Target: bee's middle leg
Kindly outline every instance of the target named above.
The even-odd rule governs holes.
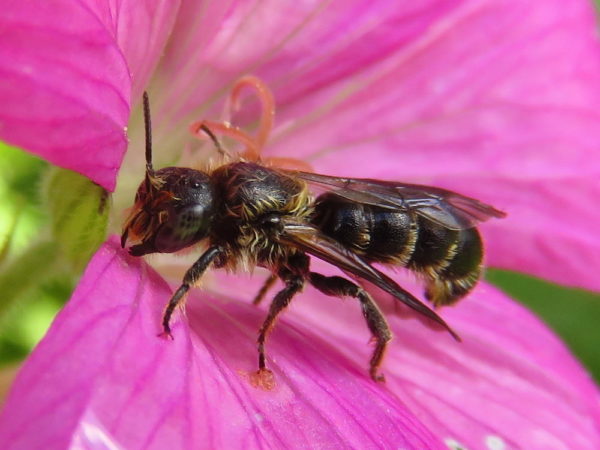
[[[392,334],[388,324],[379,308],[370,295],[364,289],[352,282],[344,278],[337,276],[332,276],[328,277],[314,272],[310,272],[309,279],[310,283],[320,291],[327,295],[341,297],[348,296],[353,297],[358,299],[361,305],[362,313],[375,340],[375,347],[370,362],[370,375],[373,380],[381,382],[385,381],[384,376],[379,372],[379,368],[383,360],[388,343],[392,338]]]
[[[276,281],[278,277],[274,274],[272,273],[265,281],[263,285],[260,289],[255,297],[252,302],[254,305],[258,305],[264,298],[268,291],[273,285]]]
[[[309,260],[307,256],[299,253],[290,259],[286,267],[282,267],[278,272],[279,277],[285,284],[284,288],[276,294],[269,308],[268,314],[260,329],[258,338],[259,368],[259,372],[266,371],[266,360],[265,345],[266,337],[273,327],[278,316],[289,304],[294,296],[303,289],[308,272]]]

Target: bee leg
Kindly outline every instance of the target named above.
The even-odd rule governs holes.
[[[259,371],[263,371],[266,370],[265,342],[267,334],[273,327],[277,317],[289,304],[294,295],[302,290],[304,283],[304,278],[301,276],[295,276],[285,280],[285,287],[276,294],[270,306],[268,315],[260,329],[258,340],[259,364]]]
[[[259,366],[259,373],[268,371],[266,367],[265,344],[266,336],[273,327],[277,317],[290,303],[294,295],[303,289],[308,271],[309,260],[307,256],[303,254],[297,254],[289,260],[287,266],[280,269],[278,273],[279,277],[285,283],[285,287],[276,294],[269,308],[268,314],[260,329],[258,338]]]
[[[254,305],[258,305],[264,298],[269,289],[273,286],[277,279],[277,275],[276,275],[272,273],[265,281],[263,285],[255,297],[252,302]]]
[[[163,332],[162,335],[173,339],[170,326],[170,321],[175,308],[183,302],[190,288],[196,284],[202,275],[209,266],[218,256],[222,255],[222,249],[216,245],[207,249],[187,271],[180,286],[171,298],[167,305],[163,314],[162,323]]]
[[[378,371],[384,357],[385,352],[388,342],[392,339],[392,334],[388,324],[379,308],[370,295],[362,288],[347,279],[337,276],[327,277],[318,273],[312,272],[309,275],[309,281],[313,286],[326,295],[342,297],[347,296],[357,298],[360,302],[363,314],[376,343],[370,362],[370,375],[373,380],[384,383],[385,379]]]

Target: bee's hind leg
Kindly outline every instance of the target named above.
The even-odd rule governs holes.
[[[278,316],[290,303],[295,294],[299,292],[303,289],[308,272],[309,262],[309,258],[303,254],[296,254],[288,260],[286,266],[280,268],[278,272],[278,276],[285,284],[284,288],[276,294],[269,308],[269,312],[260,329],[258,338],[259,368],[258,374],[271,373],[266,367],[266,360],[265,343],[267,335],[272,329]]]
[[[384,376],[379,373],[379,368],[383,360],[388,342],[392,339],[392,334],[388,324],[379,308],[372,298],[363,288],[344,278],[337,276],[332,276],[328,277],[312,271],[309,275],[309,280],[312,285],[320,291],[327,295],[341,297],[348,296],[356,298],[360,301],[362,311],[376,344],[370,362],[370,375],[373,380],[380,382],[385,382]]]

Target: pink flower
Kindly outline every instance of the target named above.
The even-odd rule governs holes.
[[[593,8],[583,0],[433,2],[411,6],[390,1],[370,2],[294,3],[283,8],[280,2],[201,2],[43,3],[23,0],[5,5],[0,23],[5,32],[0,46],[1,100],[0,136],[59,165],[77,170],[112,191],[125,149],[130,103],[149,85],[153,108],[156,165],[169,162],[192,142],[186,127],[199,118],[218,118],[227,89],[240,75],[253,72],[274,89],[278,107],[275,130],[265,154],[303,158],[323,173],[393,179],[443,186],[507,209],[510,218],[483,225],[490,265],[519,270],[571,285],[599,290],[600,283],[592,268],[600,266],[597,208],[590,207],[600,195],[598,147],[599,62]],[[536,319],[485,282],[455,308],[440,312],[465,341],[459,345],[379,296],[396,337],[383,368],[388,382],[380,386],[367,378],[368,333],[356,304],[327,299],[308,288],[281,319],[267,346],[278,386],[270,393],[252,387],[247,376],[256,366],[255,336],[265,312],[248,304],[259,282],[212,272],[189,300],[186,318],[176,315],[173,343],[157,339],[161,311],[172,290],[143,260],[127,256],[111,238],[95,255],[73,297],[22,370],[7,401],[0,424],[1,448],[126,447],[340,447],[595,448],[600,446],[600,411],[597,388],[557,339]],[[120,174],[114,209],[128,206],[143,170],[143,134],[137,109],[129,131],[132,144]],[[234,120],[249,127],[257,116],[251,104]]]

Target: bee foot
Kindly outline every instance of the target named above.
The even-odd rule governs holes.
[[[164,339],[173,341],[174,339],[174,338],[171,332],[166,330],[156,335],[159,337]]]
[[[370,373],[371,378],[375,381],[379,383],[384,383],[386,382],[385,377],[383,374],[379,373],[378,374],[376,370],[371,370]]]
[[[249,379],[253,387],[258,388],[262,390],[269,391],[273,389],[276,385],[274,376],[271,370],[263,368],[250,375]]]

